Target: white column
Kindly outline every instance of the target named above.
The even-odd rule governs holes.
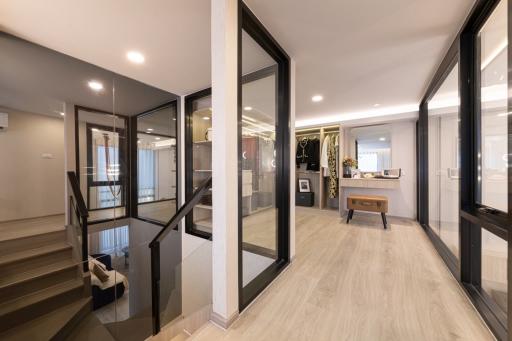
[[[290,243],[289,247],[290,251],[290,260],[293,260],[295,256],[295,203],[296,181],[296,174],[295,176],[296,168],[295,159],[296,153],[295,124],[295,110],[296,108],[295,97],[296,63],[292,58],[290,61],[290,221]]]
[[[213,134],[212,153],[213,187],[213,240],[212,251],[213,309],[212,320],[221,326],[227,328],[238,315],[238,192],[237,123],[237,14],[238,0],[212,0],[211,5],[212,85],[212,120]]]

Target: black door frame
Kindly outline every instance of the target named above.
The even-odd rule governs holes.
[[[129,138],[130,158],[130,186],[131,190],[130,197],[131,206],[130,216],[139,220],[164,227],[167,222],[163,222],[148,218],[143,217],[139,217],[138,212],[138,143],[138,133],[146,133],[138,130],[138,118],[150,115],[156,111],[168,107],[174,108],[176,115],[176,127],[175,136],[169,136],[157,134],[153,134],[151,135],[172,138],[176,138],[176,211],[181,204],[180,195],[181,188],[179,179],[181,175],[181,149],[180,128],[181,116],[178,109],[179,107],[178,103],[179,99],[177,98],[138,114],[130,117],[130,134]]]
[[[290,207],[289,203],[290,195],[290,87],[290,58],[257,18],[245,4],[240,0],[238,10],[238,230],[239,248],[238,269],[239,295],[239,310],[241,311],[265,289],[287,265],[290,257],[289,250]],[[242,30],[252,37],[277,63],[277,95],[276,99],[278,119],[276,130],[276,158],[278,166],[276,172],[276,205],[278,209],[277,230],[277,258],[275,262],[262,272],[245,287],[243,285],[243,258],[242,254],[243,244],[242,201],[242,111],[242,86],[246,78],[242,73]]]
[[[452,273],[459,282],[498,340],[508,340],[508,330],[512,324],[512,320],[487,294],[481,287],[481,233],[483,228],[508,242],[509,231],[512,225],[512,168],[508,168],[508,213],[491,211],[477,202],[477,172],[480,129],[479,122],[479,111],[480,107],[479,96],[479,61],[477,37],[479,30],[493,12],[500,0],[478,0],[475,4],[430,83],[420,105],[417,131],[418,169],[418,220]],[[460,183],[459,262],[429,226],[428,177],[428,101],[432,98],[447,76],[457,62],[459,63],[460,124],[459,125],[461,158]],[[512,251],[510,243],[508,243],[508,311],[512,308],[511,282],[512,270]],[[508,89],[512,87],[511,49],[508,48]],[[512,150],[512,117],[508,115],[508,151]],[[508,24],[509,42],[512,35],[512,24],[509,17]],[[511,112],[512,99],[509,95],[507,112]],[[508,13],[512,12],[512,1],[508,1]]]

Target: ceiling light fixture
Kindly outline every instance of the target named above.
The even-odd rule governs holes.
[[[378,103],[376,103],[372,106],[374,107],[378,107],[381,105]]]
[[[158,137],[155,137],[155,140],[160,140],[162,138]]]
[[[58,113],[62,116],[65,116],[65,113],[63,112]]]
[[[321,102],[323,100],[323,96],[321,95],[315,95],[312,97],[312,101],[315,102]]]
[[[206,116],[205,117],[204,115],[203,120],[210,120],[210,117]]]
[[[155,129],[151,128],[147,128],[147,131],[153,131]]]
[[[92,90],[97,91],[103,90],[103,84],[100,82],[93,80],[92,80],[88,82],[88,85]]]
[[[386,138],[385,137],[381,137],[380,139],[379,137],[379,141],[386,141]]]
[[[137,51],[129,51],[126,56],[128,60],[136,64],[143,64],[145,60],[145,58],[143,54]]]
[[[99,129],[95,128],[90,129],[94,132],[99,132]]]
[[[243,110],[247,111],[251,111],[253,108],[251,106],[247,106],[243,108],[245,109]]]

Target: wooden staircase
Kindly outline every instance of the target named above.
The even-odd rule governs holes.
[[[73,259],[73,250],[66,239],[66,230],[54,231],[0,241],[0,340],[64,340],[71,332],[91,311],[92,301],[88,287],[88,278],[82,274],[80,263]]]

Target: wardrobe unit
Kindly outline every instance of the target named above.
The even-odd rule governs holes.
[[[324,209],[339,210],[340,205],[339,190],[339,179],[342,174],[342,170],[343,148],[342,147],[343,137],[342,125],[325,126],[296,129],[296,170],[297,192],[299,192],[298,179],[309,179],[310,185],[310,189],[314,194],[314,208]],[[322,156],[329,146],[331,139],[337,140],[338,144],[334,151],[335,162],[335,166],[330,168],[336,172],[335,179],[331,180],[330,175],[331,173],[328,166],[328,161],[322,165]],[[318,142],[318,150],[311,151],[311,146],[316,144]],[[329,191],[330,186],[333,186],[334,196]]]

